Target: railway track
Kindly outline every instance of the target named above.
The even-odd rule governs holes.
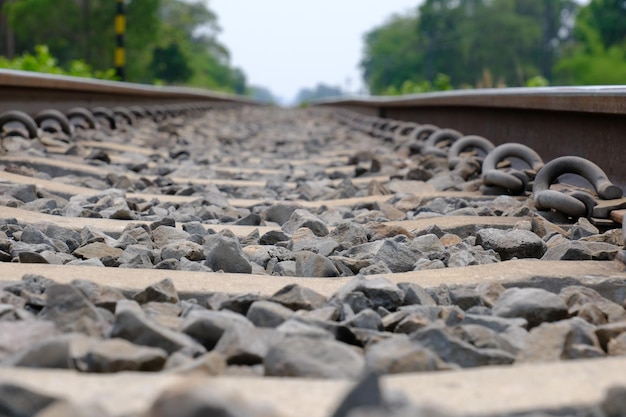
[[[621,225],[626,204],[620,187],[626,171],[604,170],[605,160],[553,159],[562,155],[591,158],[599,149],[574,136],[572,152],[558,140],[536,148],[505,145],[510,136],[488,137],[477,119],[470,130],[459,126],[466,105],[470,114],[518,111],[527,123],[531,115],[558,123],[578,117],[577,125],[615,122],[602,128],[598,140],[614,143],[626,109],[624,89],[580,89],[447,94],[393,101],[367,100],[335,101],[305,111],[268,108],[231,96],[0,72],[2,154],[0,160],[0,410],[9,415],[185,416],[226,410],[235,416],[524,415],[623,416],[626,381],[626,274],[621,261],[624,242]],[[536,129],[506,126],[515,119],[509,114],[502,123],[491,118],[488,128],[537,143]],[[568,181],[583,174],[589,182]]]

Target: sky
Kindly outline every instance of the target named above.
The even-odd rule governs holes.
[[[362,75],[358,66],[361,59],[364,45],[363,37],[365,33],[382,24],[393,14],[414,10],[421,1],[416,0],[232,0],[208,0],[208,6],[218,15],[218,23],[222,30],[218,38],[230,51],[232,64],[242,69],[247,76],[248,84],[266,87],[285,104],[291,103],[302,88],[314,88],[319,82],[338,87],[350,93],[355,94],[363,91]]]

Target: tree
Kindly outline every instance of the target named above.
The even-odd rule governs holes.
[[[413,13],[405,16],[397,15],[393,16],[382,26],[374,29],[365,35],[365,55],[360,64],[370,92],[378,95],[390,87],[401,89],[403,83],[407,81],[418,81],[419,75],[423,73],[423,53],[419,48],[417,34],[417,17]]]
[[[555,64],[555,74],[559,84],[607,85],[612,84],[626,84],[626,3],[607,0],[592,0],[590,4],[583,8],[577,17],[575,29],[575,39],[563,53],[561,59]]]
[[[329,86],[325,84],[321,83],[312,89],[306,88],[301,89],[297,95],[295,101],[300,104],[308,103],[312,101],[327,98],[333,98],[340,97],[344,95],[342,91],[339,87]]]
[[[366,83],[372,93],[412,91],[425,91],[434,88],[437,78],[446,73],[453,85],[458,87],[473,86],[491,87],[498,85],[520,86],[537,77],[551,80],[553,63],[564,45],[571,38],[573,19],[577,6],[574,0],[425,0],[416,12],[394,17],[381,26],[373,29],[365,36],[365,55],[361,63]]]

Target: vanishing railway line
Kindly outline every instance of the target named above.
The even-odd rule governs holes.
[[[233,96],[0,72],[0,273],[0,408],[50,416],[54,400],[57,414],[170,416],[225,408],[236,416],[431,415],[421,407],[432,407],[445,415],[522,415],[538,411],[552,415],[621,415],[626,384],[626,277],[622,264],[625,172],[620,150],[626,119],[626,90],[618,88],[513,90],[437,94],[391,100],[341,100],[302,110],[275,109]],[[359,378],[363,382],[349,395],[345,395]],[[13,386],[32,390],[31,397]]]

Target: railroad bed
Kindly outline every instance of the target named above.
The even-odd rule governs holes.
[[[238,105],[210,109],[177,105],[175,111],[133,108],[73,114],[70,127],[62,116],[38,117],[39,127],[13,116],[4,126],[0,164],[0,408],[6,415],[167,416],[221,415],[244,416],[448,416],[543,415],[616,416],[626,411],[626,275],[623,271],[622,192],[580,160],[544,164],[540,156],[518,146],[498,147],[449,129],[396,122],[333,109],[290,110]],[[552,182],[566,173],[585,174],[597,191]]]

